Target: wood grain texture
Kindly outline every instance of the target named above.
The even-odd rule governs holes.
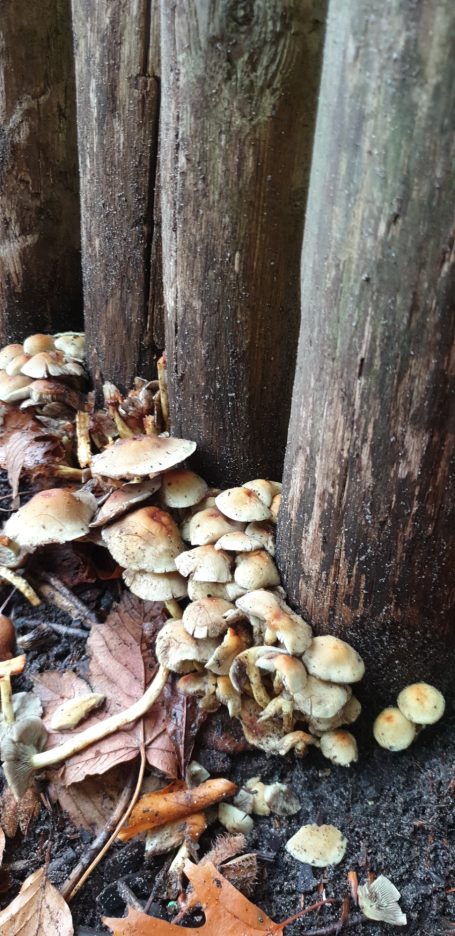
[[[454,509],[455,347],[453,222],[454,218],[455,8],[451,0],[394,0],[372,15],[369,0],[332,3],[328,26],[303,253],[302,278],[302,323],[284,477],[285,492],[278,530],[278,562],[291,601],[305,613],[318,633],[333,632],[353,642],[368,662],[367,691],[393,704],[394,692],[410,681],[423,678],[445,689],[453,682],[455,527]]]
[[[281,477],[299,324],[299,262],[322,44],[324,4],[311,0],[190,0],[185,4],[162,0],[162,144],[161,149],[164,301],[172,432],[198,441],[194,464],[211,482],[229,484],[260,476]]]
[[[2,0],[0,16],[0,343],[22,339],[34,331],[51,331],[82,327],[82,291],[80,261],[79,216],[74,81],[69,0]]]
[[[82,254],[85,316],[91,374],[97,388],[105,378],[125,389],[130,387],[135,375],[150,376],[154,368],[153,323],[150,316],[154,300],[150,298],[155,176],[158,134],[159,100],[157,6],[153,0],[72,0],[76,71],[79,156],[81,197]]]

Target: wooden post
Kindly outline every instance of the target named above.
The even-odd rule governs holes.
[[[257,476],[281,477],[299,323],[299,261],[322,43],[324,5],[312,0],[259,0],[255,3],[196,0],[183,4],[162,0],[162,168],[163,274],[168,375],[172,433],[197,440],[198,447],[193,463],[212,483],[235,484]]]
[[[74,81],[69,0],[3,0],[0,16],[0,118],[2,127],[0,153],[0,343],[21,340],[33,331],[49,332],[82,327],[82,294],[80,262],[79,209],[77,166]]]
[[[76,71],[78,132],[81,200],[82,254],[85,317],[90,371],[97,388],[104,380],[109,380],[128,390],[135,375],[151,376],[154,368],[153,325],[149,312],[154,305],[154,297],[150,297],[155,175],[158,133],[159,99],[157,7],[153,0],[72,0]]]
[[[278,526],[278,562],[290,600],[304,612],[318,633],[332,632],[352,642],[367,660],[366,690],[378,701],[393,703],[397,690],[412,681],[424,679],[448,689],[454,677],[454,452],[455,388],[453,212],[454,205],[455,7],[450,0],[399,0],[378,7],[373,17],[369,0],[334,1],[330,9],[303,251],[302,280],[302,322],[284,476],[284,498]]]

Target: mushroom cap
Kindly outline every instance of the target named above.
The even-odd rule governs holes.
[[[60,333],[54,336],[55,348],[63,352],[67,356],[79,361],[83,361],[85,356],[85,337],[84,333],[70,332],[65,333]]]
[[[229,625],[224,615],[228,611],[234,608],[233,604],[223,599],[212,597],[208,597],[192,603],[185,608],[182,619],[185,630],[191,635],[196,638],[215,638],[225,633]]]
[[[84,376],[85,372],[82,366],[78,363],[74,361],[66,361],[63,353],[55,350],[53,351],[43,351],[30,357],[21,369],[21,373],[29,377],[36,379],[42,379],[48,377],[58,377],[63,375]]]
[[[187,585],[185,579],[178,572],[156,573],[145,571],[135,571],[127,568],[123,573],[123,578],[130,591],[137,596],[145,600],[158,601],[166,601],[186,597],[187,593]]]
[[[275,493],[274,489],[270,482],[264,479],[256,479],[251,481],[246,482],[243,487],[248,489],[254,491],[265,506],[270,507]]]
[[[12,376],[8,375],[4,372],[0,372],[0,401],[7,403],[15,402],[27,399],[29,396],[29,387],[32,382],[30,378],[22,375]]]
[[[321,679],[343,683],[352,683],[361,680],[365,671],[364,663],[357,651],[344,641],[331,635],[314,636],[311,645],[305,653],[304,661],[309,673]]]
[[[272,557],[275,556],[275,525],[269,521],[264,521],[262,522],[253,522],[248,524],[245,531],[246,535],[257,541],[260,545],[260,547],[266,550]]]
[[[192,546],[202,545],[206,545],[215,543],[226,533],[239,530],[243,530],[243,524],[227,519],[216,507],[209,507],[195,513],[189,521],[188,530],[190,542]]]
[[[236,600],[236,606],[246,614],[265,620],[281,607],[278,596],[273,592],[262,589],[258,589],[249,592]]]
[[[246,683],[251,682],[250,677],[251,673],[255,674],[260,681],[261,676],[258,665],[259,658],[270,655],[270,647],[263,645],[256,645],[246,649],[236,656],[230,668],[229,675],[232,683],[239,692],[242,692]]]
[[[323,825],[309,824],[301,827],[298,831],[285,845],[286,849],[295,859],[316,867],[324,867],[340,863],[345,854],[347,846],[347,840],[337,828],[332,825]]]
[[[250,591],[279,585],[280,581],[278,570],[273,560],[267,552],[263,550],[257,550],[244,554],[240,554],[236,560],[236,567],[234,578],[238,585]]]
[[[14,539],[21,547],[29,550],[42,545],[53,543],[63,543],[80,538],[88,533],[90,520],[96,509],[96,498],[87,491],[78,491],[72,492],[64,488],[51,488],[37,493],[28,502],[9,518],[4,528],[4,533]]]
[[[227,517],[233,520],[241,522],[247,522],[264,520],[270,518],[270,513],[269,509],[255,492],[255,491],[245,487],[234,487],[221,492],[216,498],[216,505],[221,512]]]
[[[225,534],[214,544],[215,549],[244,553],[255,551],[261,548],[261,543],[245,532],[239,531],[233,531]]]
[[[353,695],[339,711],[334,716],[327,718],[323,718],[311,716],[308,719],[308,726],[311,732],[316,735],[320,735],[338,728],[343,725],[349,725],[356,721],[360,714],[362,709],[361,702]],[[316,679],[312,676],[311,679]]]
[[[406,749],[411,745],[416,736],[416,725],[405,717],[397,707],[386,707],[377,717],[373,726],[373,732],[375,739],[380,746],[391,751],[396,752]]]
[[[104,503],[91,523],[89,527],[94,528],[101,527],[126,513],[131,507],[151,497],[160,488],[160,478],[148,479],[138,483],[133,482],[127,483],[113,492]]]
[[[78,391],[55,379],[44,378],[39,380],[33,380],[29,386],[29,392],[31,401],[36,404],[40,404],[50,402],[56,402],[63,403],[77,410],[81,407],[81,397]]]
[[[134,571],[169,572],[176,570],[175,559],[184,548],[178,528],[170,515],[154,506],[149,506],[133,511],[101,530],[102,537],[113,557],[121,566]]]
[[[55,346],[54,337],[48,334],[37,333],[30,336],[25,339],[23,345],[23,351],[28,355],[33,356],[40,353],[54,350]]]
[[[204,546],[199,546],[182,553],[176,559],[176,566],[180,573],[185,576],[192,574],[193,580],[204,582],[213,582],[224,583],[231,580],[231,559],[228,554],[220,550],[216,551],[213,545],[209,544]]]
[[[408,685],[398,694],[397,703],[398,707],[403,715],[409,720],[419,725],[424,725],[436,723],[443,715],[445,710],[445,699],[441,692],[430,684],[423,682]]]
[[[244,591],[234,582],[221,583],[197,581],[191,575],[188,580],[188,596],[191,601],[196,601],[206,597],[214,597],[223,598],[228,601],[235,601]]]
[[[5,372],[10,376],[16,376],[21,374],[22,368],[27,362],[31,358],[23,352],[22,352],[8,362],[5,368]]]
[[[301,810],[301,804],[299,799],[293,789],[286,784],[275,782],[264,787],[264,800],[270,811],[277,815],[284,816],[294,815]]]
[[[0,370],[6,369],[6,367],[14,358],[23,353],[23,345],[15,343],[4,346],[0,351]]]
[[[92,458],[92,472],[106,477],[131,479],[137,476],[157,474],[170,468],[189,457],[195,451],[196,443],[191,441],[168,437],[140,435],[124,439],[118,439],[110,446]]]
[[[277,522],[279,510],[281,505],[281,494],[276,494],[273,499],[270,508],[270,513],[272,521],[275,523]]]
[[[155,644],[155,653],[159,663],[174,672],[179,673],[186,673],[194,671],[196,663],[206,663],[216,649],[218,641],[214,639],[195,639],[185,629],[181,620],[169,620],[158,633]]]
[[[248,647],[248,642],[243,634],[236,632],[232,627],[228,627],[222,641],[218,646],[206,664],[206,668],[217,675],[222,676],[228,676],[230,668],[235,658]]]
[[[348,766],[352,763],[358,761],[358,751],[356,739],[350,732],[341,730],[332,730],[323,734],[320,740],[320,748],[323,755],[333,763],[340,766]]]
[[[292,696],[304,692],[307,683],[308,675],[303,663],[295,657],[285,653],[277,653],[273,650],[258,659],[257,664],[259,668],[278,675],[286,689]]]
[[[341,711],[348,701],[351,693],[350,687],[346,685],[338,685],[332,682],[326,682],[310,675],[307,680],[304,690],[295,697],[295,701],[299,711],[308,716],[314,718],[333,718],[337,713]]]
[[[195,473],[186,469],[180,468],[170,470],[162,477],[162,498],[164,503],[171,508],[184,508],[192,506],[200,502],[205,496],[208,490],[208,486],[204,479]]]

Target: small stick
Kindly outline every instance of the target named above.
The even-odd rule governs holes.
[[[145,770],[146,763],[145,746],[144,741],[142,741],[140,750],[141,760],[138,776],[135,788],[129,804],[126,810],[117,823],[110,836],[79,880],[74,886],[66,899],[69,901],[75,896],[92,872],[97,866],[107,852],[114,841],[123,825],[128,819],[136,803],[141,791]]]
[[[20,575],[13,572],[4,566],[0,565],[0,577],[7,581],[21,592],[33,606],[37,606],[41,604],[41,600],[29,583]]]
[[[55,576],[48,573],[43,570],[39,570],[38,575],[39,579],[38,588],[46,599],[68,613],[70,617],[74,618],[81,619],[85,626],[88,627],[99,622],[96,615],[69,589]]]
[[[18,638],[17,642],[19,646],[26,645],[30,638],[37,632],[36,635],[40,640],[48,634],[50,630],[62,635],[77,638],[87,638],[87,631],[83,629],[46,621],[34,621],[35,627],[32,631]]]
[[[109,817],[103,828],[96,837],[89,845],[70,874],[61,887],[60,891],[65,900],[69,900],[75,893],[75,889],[83,875],[90,866],[96,856],[110,838],[113,830],[116,830],[120,819],[123,824],[123,817],[133,794],[136,783],[136,766],[133,762],[133,766],[130,772],[125,786],[113,812]]]

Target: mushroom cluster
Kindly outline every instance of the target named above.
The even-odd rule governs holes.
[[[390,706],[384,709],[377,717],[373,726],[373,732],[375,739],[380,746],[393,752],[398,752],[407,748],[412,744],[424,726],[436,723],[443,716],[445,709],[445,699],[440,691],[428,683],[420,682],[405,687],[399,694],[397,700],[397,706]]]
[[[35,334],[26,338],[22,344],[10,344],[0,349],[0,401],[4,403],[20,403],[21,408],[33,407],[44,408],[45,415],[60,415],[79,408],[81,383],[86,379],[86,373],[83,365],[84,357],[84,333],[68,332],[55,335],[43,334]]]

